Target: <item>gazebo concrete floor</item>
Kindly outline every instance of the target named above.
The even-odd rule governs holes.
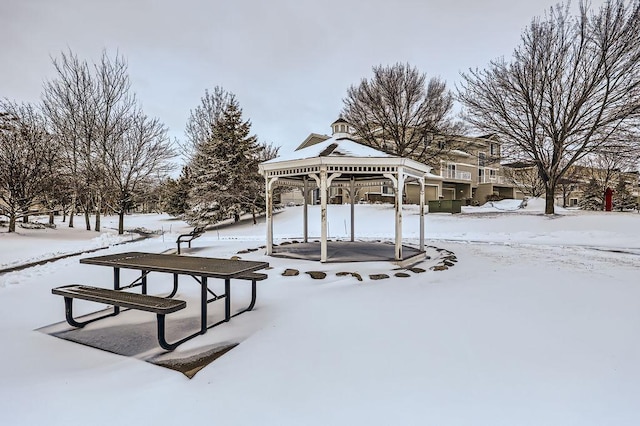
[[[395,247],[393,243],[384,242],[344,241],[331,241],[327,243],[327,262],[359,262],[388,261],[395,262]],[[320,242],[314,242],[286,243],[275,246],[274,244],[272,255],[278,257],[317,261],[320,261],[321,248]],[[414,247],[403,245],[402,251],[403,255],[403,261],[407,261],[412,259],[425,253]]]

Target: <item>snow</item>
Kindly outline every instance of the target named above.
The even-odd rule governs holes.
[[[543,216],[544,201],[531,199],[523,209],[511,200],[464,209],[462,214],[430,214],[426,216],[426,243],[454,252],[459,262],[447,271],[414,273],[411,277],[372,281],[367,275],[392,272],[394,265],[385,262],[326,264],[265,256],[261,250],[240,256],[248,260],[266,260],[272,265],[268,280],[259,283],[257,308],[182,345],[178,352],[232,340],[240,344],[189,379],[169,369],[51,337],[35,329],[64,320],[62,299],[50,293],[50,288],[76,281],[109,287],[112,277],[109,268],[80,264],[76,256],[0,276],[0,335],[3,339],[0,398],[0,416],[3,424],[187,424],[191,423],[288,425],[419,424],[458,425],[637,425],[640,421],[638,384],[640,380],[640,287],[638,283],[640,244],[640,213],[563,211],[553,216]],[[59,225],[55,230],[23,230],[15,234],[0,233],[0,265],[15,265],[56,254],[134,238],[133,234],[118,238],[112,229],[116,218],[105,218],[103,235]],[[228,258],[243,249],[264,245],[265,223],[244,222],[209,231],[193,243],[196,255]],[[160,252],[175,247],[175,237],[191,227],[162,215],[127,216],[125,226],[165,231],[145,240],[114,245],[95,254],[134,250]],[[356,205],[356,237],[367,240],[393,239],[393,206],[383,205]],[[301,207],[288,207],[274,216],[274,235],[281,240],[300,237],[302,230]],[[330,236],[336,240],[348,236],[349,206],[329,206]],[[403,219],[405,240],[417,242],[418,210],[407,205]],[[310,234],[319,235],[318,208],[310,208]],[[365,281],[335,276],[338,271],[360,272]],[[326,280],[312,280],[304,271],[327,271]],[[281,277],[284,268],[300,269],[298,277]]]
[[[283,154],[271,160],[267,161],[262,164],[279,163],[277,162],[305,159],[318,157],[334,143],[338,146],[331,152],[330,156],[364,157],[377,158],[382,158],[391,157],[391,155],[385,153],[347,138],[337,138],[334,136],[322,142],[294,151]]]

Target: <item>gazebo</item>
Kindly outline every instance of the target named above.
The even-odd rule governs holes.
[[[303,192],[304,243],[308,242],[308,195],[311,190],[319,189],[321,211],[320,262],[327,262],[327,238],[328,234],[327,219],[328,189],[332,187],[341,188],[349,193],[351,205],[351,242],[355,239],[354,225],[355,195],[357,189],[391,183],[394,189],[395,199],[395,262],[408,261],[403,257],[402,234],[402,216],[403,194],[405,183],[416,182],[419,186],[420,223],[419,254],[424,255],[425,177],[438,178],[430,173],[431,167],[410,159],[390,155],[359,143],[351,138],[348,133],[334,133],[332,137],[315,144],[259,164],[259,171],[265,177],[266,195],[267,255],[273,255],[273,190],[277,185],[298,188]]]

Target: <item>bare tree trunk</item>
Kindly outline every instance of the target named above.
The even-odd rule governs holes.
[[[71,202],[69,214],[69,222],[68,227],[73,229],[74,225],[74,221],[75,211],[77,199],[77,193],[74,191]]]
[[[10,214],[9,217],[9,226],[8,231],[9,233],[17,231],[16,230],[16,218],[15,214]]]
[[[86,228],[86,230],[90,231],[91,229],[90,219],[89,206],[87,205],[85,205],[84,213]]]
[[[49,213],[49,225],[54,225],[54,212],[52,208]]]
[[[550,181],[546,183],[545,207],[545,214],[555,214],[555,187],[556,185]]]
[[[125,213],[123,209],[121,209],[119,213],[118,230],[118,234],[121,235],[124,233],[124,215]]]
[[[96,202],[96,209],[95,207],[96,212],[95,223],[95,228],[94,226],[95,231],[101,231],[101,217],[102,201],[102,197],[98,194]]]

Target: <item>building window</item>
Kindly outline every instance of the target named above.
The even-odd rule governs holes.
[[[393,187],[389,185],[383,185],[382,188],[382,194],[392,195],[393,193]]]
[[[490,155],[493,156],[497,155],[498,151],[497,149],[497,145],[493,143],[491,143],[490,146]]]
[[[569,204],[570,206],[575,207],[578,205],[578,199],[576,198],[571,198]]]
[[[483,167],[485,166],[486,160],[486,156],[484,152],[479,152],[478,155],[478,166]]]
[[[478,171],[478,178],[480,183],[484,183],[484,180],[485,170],[481,168],[479,168]]]

